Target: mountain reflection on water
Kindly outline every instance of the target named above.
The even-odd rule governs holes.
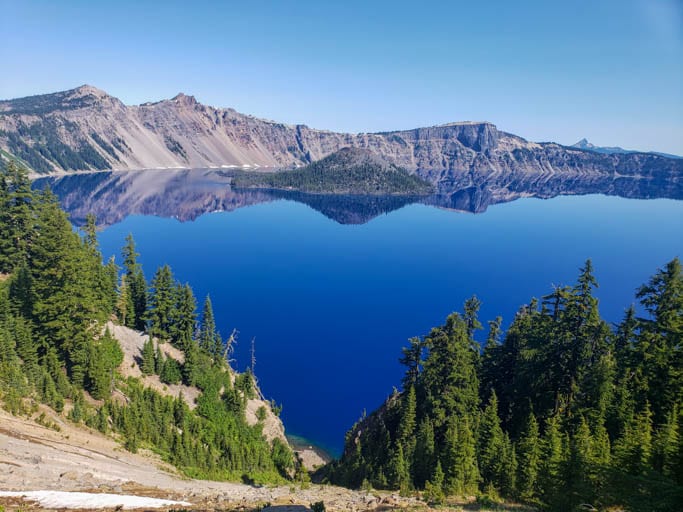
[[[550,198],[560,195],[602,194],[637,199],[653,199],[658,198],[683,199],[683,181],[675,178],[665,181],[648,178],[618,177],[599,175],[569,175],[547,174],[517,176],[511,175],[482,176],[468,173],[446,183],[440,183],[437,194],[428,196],[323,195],[284,190],[234,189],[230,186],[231,173],[220,170],[190,170],[171,169],[121,172],[102,172],[35,179],[34,187],[41,188],[49,186],[58,197],[64,209],[70,213],[72,222],[77,225],[84,225],[87,213],[95,214],[98,226],[108,226],[119,222],[133,214],[175,218],[181,221],[191,221],[206,213],[221,211],[232,211],[242,207],[278,200],[290,200],[305,204],[340,224],[364,224],[377,217],[416,202],[461,212],[482,213],[490,206],[524,197]]]

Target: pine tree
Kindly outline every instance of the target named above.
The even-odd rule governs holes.
[[[590,479],[592,472],[592,440],[590,430],[587,422],[583,417],[570,440],[569,458],[564,467],[563,473],[564,487],[563,491],[565,495],[564,501],[564,505],[572,507],[582,503],[592,503],[595,497]]]
[[[480,374],[481,388],[480,393],[482,397],[490,397],[491,393],[495,391],[494,387],[496,382],[499,378],[498,371],[499,358],[502,317],[498,316],[495,320],[488,322],[489,326],[489,333],[484,348],[481,363]]]
[[[147,284],[141,267],[137,261],[139,255],[136,251],[135,243],[131,233],[126,238],[126,244],[123,249],[124,266],[127,286],[128,286],[133,313],[132,315],[128,314],[129,321],[128,326],[141,331],[145,329],[147,306]]]
[[[469,421],[466,416],[459,420],[451,417],[446,433],[444,457],[442,457],[446,482],[445,490],[450,494],[463,496],[476,492],[479,481],[479,475],[476,462],[475,445],[474,437],[469,426]]]
[[[190,345],[194,345],[195,343],[193,338],[196,325],[196,302],[191,288],[188,283],[184,285],[177,285],[174,290],[175,304],[170,314],[171,320],[169,328],[169,334],[175,345],[183,351],[189,350]]]
[[[422,363],[422,356],[425,346],[424,342],[419,337],[413,337],[408,340],[410,346],[402,348],[402,355],[399,361],[402,365],[406,366],[406,372],[403,381],[404,390],[416,385]]]
[[[683,272],[679,258],[675,258],[653,276],[646,285],[639,288],[636,296],[650,315],[650,319],[640,319],[641,330],[636,349],[636,355],[644,377],[647,400],[652,408],[653,420],[657,425],[666,422],[666,416],[675,403],[683,403],[683,351],[680,346],[683,335]]]
[[[547,504],[554,504],[560,497],[560,490],[562,483],[562,470],[565,459],[559,416],[555,415],[547,420],[545,426],[545,431],[541,443],[541,453],[538,480],[541,491],[541,499]]]
[[[403,450],[400,444],[397,444],[391,451],[389,455],[387,466],[385,473],[387,477],[387,481],[390,488],[399,489],[405,492],[410,488],[410,477]]]
[[[442,469],[440,461],[438,461],[431,477],[425,484],[425,490],[424,495],[428,502],[432,504],[442,504],[445,498],[444,493],[444,473]]]
[[[674,407],[667,417],[666,423],[662,425],[655,436],[653,444],[653,466],[655,470],[670,478],[675,479],[677,475],[677,470],[681,463],[680,456],[681,438],[679,433],[678,420],[678,407]]]
[[[114,375],[115,369],[123,362],[123,353],[117,340],[113,337],[107,328],[102,337],[95,343],[91,346],[91,352],[89,358],[89,366],[87,378],[88,383],[87,388],[95,399],[104,399],[109,397],[114,385]]]
[[[215,345],[216,333],[216,328],[212,303],[209,295],[207,295],[204,302],[202,313],[202,319],[200,328],[199,345],[201,348],[209,352],[213,353]]]
[[[503,469],[502,465],[505,457],[504,450],[504,433],[501,427],[498,412],[498,401],[495,392],[492,392],[489,402],[483,413],[479,427],[479,436],[477,446],[477,450],[479,465],[483,486],[486,487],[491,484],[499,487],[503,474]]]
[[[611,445],[608,432],[603,422],[599,422],[592,430],[593,443],[592,444],[592,463],[597,467],[607,467],[611,461]]]
[[[162,374],[165,362],[165,358],[164,354],[161,349],[160,344],[157,343],[154,358],[154,373],[158,375]]]
[[[445,326],[433,329],[425,341],[430,353],[425,361],[421,382],[421,388],[426,396],[425,401],[426,412],[430,415],[435,428],[444,431],[447,418],[474,418],[478,409],[479,399],[478,392],[479,384],[476,372],[476,353],[472,346],[472,342],[468,335],[468,325],[459,314],[453,313],[448,317]]]
[[[476,296],[473,296],[464,302],[464,317],[467,327],[467,336],[473,343],[474,339],[474,332],[477,330],[482,328],[482,324],[479,321],[477,315],[482,303]]]
[[[25,260],[33,237],[35,233],[33,229],[33,196],[27,170],[10,161],[7,165],[5,170],[0,170],[0,272],[9,273],[13,271],[16,266]]]
[[[541,451],[538,424],[533,413],[530,413],[527,418],[526,425],[524,430],[517,444],[517,453],[519,464],[519,472],[517,480],[517,485],[520,497],[525,500],[529,500],[536,496],[537,492],[537,482],[539,471]]]
[[[504,434],[503,443],[503,448],[501,462],[501,473],[499,483],[501,492],[504,496],[513,497],[517,495],[517,477],[518,465],[515,447],[507,434]]]
[[[424,488],[426,483],[432,476],[436,464],[434,432],[433,425],[427,416],[420,421],[416,438],[416,445],[414,453],[412,466],[413,482],[417,488]]]
[[[644,408],[635,416],[625,430],[623,435],[615,444],[615,462],[617,467],[633,475],[640,475],[646,473],[650,467],[652,454],[652,413],[647,402]]]
[[[632,352],[636,344],[639,326],[639,322],[636,316],[636,311],[633,303],[626,311],[624,318],[617,328],[614,338],[614,346],[616,359],[620,363],[618,369],[619,373],[624,372],[627,367],[631,365]]]
[[[169,357],[165,359],[160,377],[160,379],[163,383],[170,384],[177,384],[181,382],[182,376],[180,364],[172,357]]]
[[[142,359],[141,370],[144,375],[153,375],[155,372],[155,353],[153,344],[152,340],[148,338],[143,344],[142,355]]]
[[[184,383],[191,386],[197,384],[199,376],[198,373],[200,369],[199,366],[199,359],[198,346],[194,343],[187,343],[185,349],[185,361],[182,367],[182,378]]]
[[[73,232],[66,216],[59,207],[55,197],[48,191],[40,195],[38,210],[36,239],[31,246],[31,286],[33,306],[32,318],[40,328],[41,334],[65,354],[70,378],[80,387],[84,386],[94,327],[106,318],[106,311],[101,310],[101,303],[98,299],[95,285],[96,277],[92,275],[92,255],[86,250],[77,234]]]
[[[159,338],[160,342],[169,341],[171,336],[172,316],[175,304],[175,287],[173,277],[169,265],[164,265],[157,270],[151,284],[152,289],[150,295],[149,306],[150,334],[155,337]]]
[[[406,460],[412,460],[413,453],[415,449],[416,407],[416,396],[414,387],[412,385],[407,391],[402,394],[401,399],[401,406],[400,421],[397,434],[398,444],[400,445]]]
[[[117,317],[123,325],[131,328],[135,328],[135,311],[127,274],[121,276],[118,296],[118,300],[116,306]]]

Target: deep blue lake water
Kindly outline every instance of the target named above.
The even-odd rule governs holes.
[[[475,293],[482,302],[481,323],[502,314],[506,326],[520,305],[549,292],[551,284],[571,284],[586,258],[592,257],[600,287],[597,292],[603,317],[617,322],[634,299],[634,290],[667,261],[683,254],[683,202],[668,199],[640,200],[593,195],[559,197],[551,200],[527,199],[492,206],[483,214],[460,213],[414,203],[360,225],[341,225],[303,204],[282,199],[226,212],[202,215],[192,222],[134,214],[100,232],[100,240],[104,256],[116,255],[118,262],[126,234],[133,233],[148,279],[159,265],[170,264],[178,280],[192,284],[200,307],[205,295],[210,292],[221,333],[225,336],[235,327],[240,331],[236,367],[243,371],[249,364],[250,339],[256,337],[256,373],[265,395],[284,405],[282,416],[288,431],[307,438],[337,453],[341,449],[345,432],[364,411],[372,411],[400,382],[402,370],[397,360],[408,337],[425,334]]]

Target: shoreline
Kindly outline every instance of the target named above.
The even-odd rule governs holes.
[[[58,178],[73,175],[82,175],[102,173],[123,173],[153,171],[242,171],[251,171],[262,172],[269,169],[280,169],[279,167],[259,166],[252,166],[246,167],[234,165],[226,165],[224,166],[200,167],[182,167],[178,166],[166,167],[134,168],[136,169],[102,169],[72,170],[62,170],[52,171],[45,173],[39,173],[29,168],[28,176],[30,180],[42,178]]]
[[[332,451],[319,445],[307,438],[294,434],[286,434],[287,441],[292,449],[301,459],[303,464],[309,471],[317,469],[337,458]]]

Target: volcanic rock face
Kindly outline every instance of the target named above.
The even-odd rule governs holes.
[[[83,86],[73,90],[0,102],[0,148],[22,159],[36,171],[172,168],[249,168],[260,167],[293,168],[318,160],[345,147],[365,148],[387,161],[415,172],[435,184],[447,183],[467,175],[526,174],[604,174],[679,179],[683,172],[683,161],[645,153],[605,154],[549,143],[535,143],[499,130],[489,122],[464,122],[410,130],[367,134],[347,134],[313,129],[303,125],[288,125],[241,114],[232,109],[215,108],[198,103],[194,97],[180,94],[171,99],[129,107],[117,99],[92,86]]]

